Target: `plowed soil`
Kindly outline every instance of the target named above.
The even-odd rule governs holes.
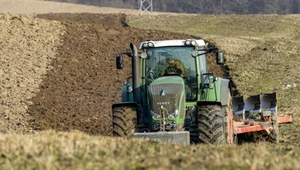
[[[51,62],[56,54],[56,50],[60,43],[60,37],[64,31],[64,27],[59,22],[42,20],[32,16],[0,14],[0,94],[0,133],[13,132],[28,132],[33,130],[29,125],[31,118],[27,111],[28,107],[31,103],[31,99],[39,90],[39,85],[42,81],[42,77],[47,73],[47,70],[51,71]]]
[[[25,103],[22,107],[24,111],[18,111],[19,105],[10,106],[10,112],[15,118],[8,123],[4,117],[1,117],[4,123],[0,128],[1,133],[10,131],[21,133],[32,131],[53,129],[59,131],[79,130],[89,134],[98,135],[111,135],[111,105],[120,101],[122,84],[125,79],[130,76],[131,70],[130,59],[126,57],[124,60],[125,67],[122,71],[115,68],[115,58],[121,51],[129,48],[129,43],[134,42],[137,46],[141,41],[150,40],[177,39],[196,38],[189,35],[172,33],[168,32],[151,30],[140,30],[127,27],[124,14],[90,14],[86,13],[78,14],[60,14],[45,14],[30,18],[32,20],[40,20],[51,23],[57,23],[59,32],[49,30],[42,36],[50,36],[55,33],[58,40],[54,39],[55,46],[51,47],[54,56],[45,62],[37,62],[40,57],[45,57],[46,54],[35,53],[31,58],[25,55],[19,55],[15,62],[20,62],[24,61],[31,62],[30,69],[43,68],[46,72],[37,77],[33,77],[23,72],[29,67],[20,67],[22,63],[17,64],[20,66],[11,68],[12,69],[19,69],[20,75],[14,80],[8,81],[3,81],[1,86],[6,87],[9,83],[14,84],[20,79],[31,79],[35,82],[37,86],[32,87],[31,94],[27,96],[28,102],[16,100],[15,103]],[[212,58],[209,62],[211,68],[217,75],[222,76],[222,72],[220,68],[214,64],[215,62]],[[48,42],[37,48],[38,42],[29,48],[42,50],[52,44]],[[19,94],[25,89],[19,88],[15,88],[14,93]],[[8,130],[5,123],[9,124],[10,130]],[[17,52],[13,50],[8,52],[13,54]],[[13,73],[17,70],[12,70],[8,73]],[[46,52],[50,56],[51,51]],[[23,35],[27,38],[30,39],[27,35]],[[10,79],[15,78],[10,75]]]

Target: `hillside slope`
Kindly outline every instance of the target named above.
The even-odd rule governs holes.
[[[114,8],[104,7],[100,7],[84,5],[66,3],[56,2],[51,2],[39,0],[1,0],[0,3],[0,13],[22,14],[28,14],[55,13],[123,13],[138,14],[138,10],[126,9]]]
[[[205,1],[193,0],[184,1],[180,0],[161,0],[159,1],[152,1],[154,11],[166,12],[183,13],[211,14],[296,14],[300,12],[300,0],[237,0],[203,0]],[[139,5],[137,0],[74,0],[48,0],[50,1],[65,2],[83,4],[93,5],[105,7],[127,8],[134,9],[138,9]],[[148,1],[144,1],[144,8],[148,7]]]
[[[3,41],[4,48],[1,53],[3,76],[1,87],[2,91],[1,122],[2,120],[1,132],[15,132],[19,133],[37,130],[53,129],[60,131],[72,130],[76,129],[91,134],[111,135],[111,104],[120,101],[122,83],[130,74],[130,66],[129,59],[125,59],[126,69],[119,71],[115,69],[115,57],[122,50],[128,49],[130,41],[136,44],[146,39],[172,39],[191,38],[191,35],[172,33],[164,31],[146,31],[122,26],[126,15],[74,14],[45,14],[38,17],[17,15],[2,15],[2,22],[9,34],[3,34],[3,40],[10,40],[9,42]],[[220,68],[213,66],[218,69],[214,71],[222,74]],[[28,28],[36,25],[33,30]],[[38,32],[38,34],[34,34],[29,31]]]
[[[53,71],[48,73],[47,77],[42,83],[40,87],[40,91],[32,100],[34,104],[29,107],[29,114],[35,118],[35,127],[42,130],[48,129],[63,130],[68,130],[75,129],[92,134],[98,134],[111,135],[111,105],[120,101],[122,82],[130,76],[130,67],[129,58],[125,58],[126,61],[124,70],[116,70],[115,65],[115,57],[121,50],[125,50],[129,48],[129,43],[132,42],[137,45],[141,41],[149,39],[154,40],[192,38],[193,36],[185,34],[173,33],[162,31],[146,31],[122,26],[125,15],[107,15],[85,14],[47,14],[38,16],[40,18],[49,19],[63,22],[67,28],[66,33],[62,38],[63,44],[58,50],[57,59],[52,63]],[[215,72],[222,74],[219,66]]]
[[[0,133],[7,132],[16,132],[16,131],[24,133],[33,130],[29,126],[29,122],[31,119],[27,112],[28,106],[32,103],[30,100],[38,91],[39,85],[42,81],[43,76],[49,71],[51,70],[51,62],[56,56],[56,50],[60,43],[60,37],[64,32],[64,26],[55,21],[45,21],[32,16],[10,15],[0,14],[0,25],[1,29],[0,38],[0,83],[1,94],[0,117]]]
[[[253,94],[265,93],[276,91],[278,95],[278,103],[280,111],[292,111],[300,105],[300,95],[299,76],[298,72],[300,71],[298,65],[300,61],[299,55],[300,49],[298,45],[300,34],[299,27],[300,15],[207,15],[178,15],[174,17],[170,15],[154,16],[147,15],[136,17],[132,16],[127,19],[130,26],[145,29],[149,29],[162,30],[181,33],[187,32],[193,35],[200,36],[209,41],[214,43],[224,51],[227,59],[227,63],[231,70],[231,75],[241,94],[247,96]],[[144,22],[146,19],[147,23]]]

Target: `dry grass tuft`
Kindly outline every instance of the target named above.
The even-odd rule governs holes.
[[[282,145],[275,146],[264,143],[256,144],[248,144],[240,146],[230,146],[226,145],[222,146],[201,145],[185,147],[138,140],[127,140],[120,138],[116,138],[100,136],[89,136],[80,132],[71,132],[67,133],[50,131],[46,131],[29,135],[9,134],[0,136],[0,148],[1,152],[0,159],[0,165],[1,169],[99,169],[114,169],[118,170],[137,169],[229,169],[300,169],[299,158],[300,151],[299,147]]]

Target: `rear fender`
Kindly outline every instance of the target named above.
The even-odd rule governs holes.
[[[198,101],[197,104],[197,106],[210,105],[215,105],[222,106],[222,103],[221,102],[207,101]]]
[[[221,106],[226,106],[232,101],[228,101],[232,99],[228,97],[231,96],[232,92],[232,86],[229,80],[227,79],[221,79],[220,86],[220,100]]]
[[[207,88],[206,91],[204,99],[205,100],[200,102],[204,102],[213,103],[221,103],[221,106],[227,106],[230,102],[230,97],[228,96],[231,96],[232,90],[230,81],[227,79],[217,78],[216,82],[215,80],[214,83],[214,88]]]

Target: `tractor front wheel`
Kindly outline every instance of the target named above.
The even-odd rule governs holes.
[[[122,137],[129,138],[133,137],[135,130],[135,129],[137,122],[137,111],[135,107],[129,106],[124,106],[120,107],[117,107],[113,108],[112,122],[113,124],[113,136],[117,136]]]

